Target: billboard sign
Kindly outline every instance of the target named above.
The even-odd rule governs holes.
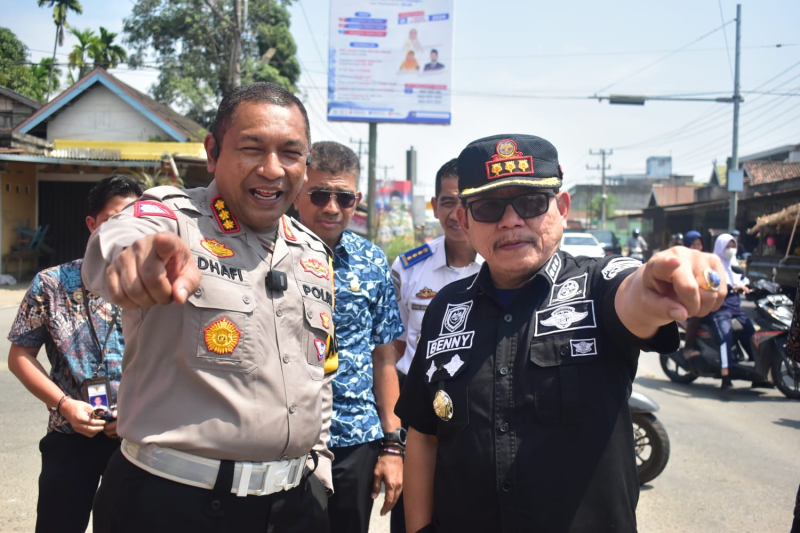
[[[450,98],[453,50],[453,0],[332,0],[329,55],[327,118],[331,121],[350,121],[451,124]]]

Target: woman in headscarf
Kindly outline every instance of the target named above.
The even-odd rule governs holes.
[[[686,233],[683,238],[683,243],[686,247],[700,251],[704,250],[703,249],[703,244],[700,233],[693,230]]]
[[[724,233],[717,237],[714,248],[714,254],[720,258],[724,270],[720,274],[722,279],[728,286],[728,293],[720,309],[708,315],[708,320],[714,325],[713,330],[716,339],[720,346],[721,373],[723,377],[721,389],[729,389],[733,387],[729,374],[730,357],[732,353],[733,339],[732,319],[736,318],[742,326],[743,330],[742,342],[749,354],[752,350],[751,339],[755,331],[751,321],[741,307],[739,292],[750,292],[746,285],[748,281],[743,275],[734,273],[731,267],[737,248],[737,242],[730,234]]]

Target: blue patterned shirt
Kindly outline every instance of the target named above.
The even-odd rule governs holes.
[[[92,334],[86,318],[86,305],[90,310],[94,327],[100,342],[106,342],[105,367],[98,374],[108,376],[113,390],[108,401],[114,403],[119,385],[124,344],[121,328],[121,316],[114,316],[114,306],[86,289],[88,302],[83,301],[81,274],[82,258],[39,272],[34,278],[22,302],[8,337],[10,342],[24,347],[39,349],[43,344],[51,367],[50,378],[70,397],[83,400],[81,388],[85,379],[92,377],[100,360],[100,349]],[[52,411],[47,429],[67,433],[75,433],[66,419]]]
[[[403,330],[391,277],[391,270],[385,253],[371,242],[346,230],[334,250],[333,266],[335,273],[335,299],[334,320],[338,345],[339,369],[332,383],[333,397],[333,413],[330,431],[332,447],[353,446],[382,438],[383,434],[373,391],[373,367],[372,352],[375,346],[387,344],[401,335]]]

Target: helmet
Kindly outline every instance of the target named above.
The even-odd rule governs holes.
[[[740,232],[737,230],[735,229],[730,232],[730,233],[732,237],[737,238],[740,236]]]
[[[675,234],[674,237],[675,242],[679,243],[679,244],[683,242],[684,238],[684,235],[681,233],[679,232]]]
[[[639,228],[634,228],[632,232],[632,236],[634,237],[638,237],[640,235],[640,231]]]

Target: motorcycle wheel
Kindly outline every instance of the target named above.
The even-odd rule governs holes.
[[[693,382],[698,378],[697,374],[685,370],[666,354],[660,354],[660,362],[662,369],[669,379],[674,382],[686,384]]]
[[[670,453],[670,444],[666,430],[659,420],[653,415],[649,413],[632,414],[635,452],[636,456],[638,477],[640,485],[647,483],[657,477],[666,467]]]
[[[777,353],[773,358],[771,372],[773,383],[780,392],[790,399],[800,399],[800,364],[789,360],[786,354],[786,345],[785,341],[774,343],[777,348]]]

